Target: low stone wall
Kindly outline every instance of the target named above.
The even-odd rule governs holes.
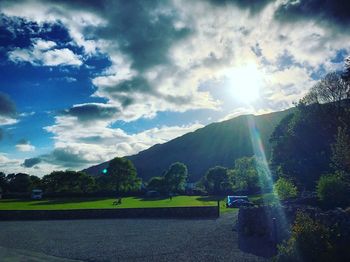
[[[0,220],[46,220],[69,219],[83,219],[116,218],[193,218],[219,218],[219,206],[197,206],[195,207],[176,207],[154,208],[126,208],[104,209],[89,209],[67,210],[0,210]]]

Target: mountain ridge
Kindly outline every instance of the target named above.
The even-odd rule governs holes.
[[[294,108],[256,116],[251,114],[238,116],[234,118],[224,121],[211,123],[206,126],[180,136],[162,144],[156,144],[147,149],[126,157],[133,162],[137,170],[138,174],[144,181],[148,181],[152,176],[161,176],[171,163],[179,161],[185,163],[188,168],[190,181],[198,181],[205,173],[210,168],[217,165],[232,167],[235,159],[246,156],[252,156],[254,152],[253,146],[251,140],[251,128],[248,126],[253,122],[260,135],[261,141],[266,155],[269,159],[271,152],[271,147],[269,139],[274,129],[277,125],[284,117],[293,112]],[[109,161],[82,170],[87,173],[94,176],[102,174],[102,170],[108,166]]]

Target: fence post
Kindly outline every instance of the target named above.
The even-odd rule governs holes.
[[[217,200],[217,217],[220,217],[220,200]]]

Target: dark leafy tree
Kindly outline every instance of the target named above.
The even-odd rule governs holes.
[[[335,135],[337,132],[337,127],[342,124],[339,119],[347,113],[343,107],[336,109],[334,104],[314,105],[306,105],[302,103],[298,105],[297,109],[294,113],[282,120],[273,133],[270,140],[272,145],[272,158],[271,162],[274,169],[280,168],[281,172],[294,180],[301,186],[301,188],[305,187],[310,190],[314,189],[315,185],[321,174],[328,173],[331,171],[330,165],[332,152],[331,146],[335,141]]]
[[[167,193],[168,188],[165,182],[165,181],[164,177],[152,177],[149,181],[147,187],[148,190],[154,190],[160,193]]]
[[[55,193],[85,193],[93,191],[95,186],[95,182],[93,178],[83,172],[67,171],[53,171],[50,175],[45,175],[42,179],[42,186],[46,192]]]
[[[31,184],[32,189],[41,189],[42,187],[41,179],[38,177],[34,175],[31,175],[30,178],[31,182],[32,186]]]
[[[141,179],[137,177],[137,173],[135,168],[131,161],[127,159],[117,157],[110,161],[108,166],[106,175],[108,183],[113,189],[117,194],[135,191],[139,190],[141,185]]]
[[[32,186],[32,182],[29,175],[24,173],[19,173],[15,174],[11,174],[7,175],[8,187],[10,192],[23,193],[27,193],[31,191]]]
[[[343,127],[338,127],[338,131],[336,136],[336,140],[334,144],[332,144],[332,166],[333,166],[335,170],[342,171],[348,174],[350,174],[350,133],[347,127],[341,128]]]
[[[203,184],[206,190],[209,194],[217,195],[224,194],[232,190],[232,183],[230,177],[230,173],[229,173],[227,168],[219,166],[217,166],[208,170],[203,180]]]
[[[8,191],[8,185],[6,177],[6,174],[2,172],[0,172],[0,184],[1,192],[3,192],[3,193]]]
[[[164,181],[168,191],[173,193],[177,192],[179,193],[184,191],[185,190],[185,186],[188,175],[188,173],[186,165],[182,163],[178,162],[174,163],[173,163],[165,173],[164,176]]]
[[[327,207],[331,207],[340,206],[344,207],[350,204],[350,186],[349,182],[342,173],[335,173],[337,174],[324,175],[320,178],[317,184],[317,193],[319,198]]]

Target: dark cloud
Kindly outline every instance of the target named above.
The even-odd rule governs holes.
[[[21,139],[15,144],[18,145],[25,145],[29,144],[29,141],[25,139]]]
[[[134,77],[133,79],[124,81],[119,84],[115,86],[109,87],[104,87],[103,89],[109,93],[111,94],[116,93],[123,93],[138,92],[145,93],[152,92],[152,88],[148,83],[143,77]]]
[[[38,164],[42,161],[41,158],[37,157],[33,158],[25,159],[22,165],[23,167],[30,168]]]
[[[290,22],[299,21],[300,19],[311,20],[315,20],[321,24],[332,25],[340,26],[345,29],[348,29],[350,21],[350,1],[346,0],[333,0],[335,1],[327,0],[300,0],[298,1],[289,1],[279,6],[275,14],[275,16],[278,20],[286,22]]]
[[[43,156],[46,162],[57,165],[67,167],[78,167],[84,164],[91,163],[87,160],[82,156],[81,155],[70,152],[68,149],[64,148],[57,148],[49,155]]]
[[[4,93],[0,92],[0,116],[13,117],[15,117],[16,113],[16,107],[13,101],[11,100],[9,96]]]
[[[98,104],[85,104],[83,105],[78,105],[64,111],[63,114],[77,117],[79,121],[92,121],[97,120],[110,119],[119,111],[116,107],[106,106]]]
[[[178,29],[174,27],[175,22],[178,18],[178,14],[173,9],[169,9],[169,5],[165,6],[168,1],[140,1],[111,1],[108,11],[100,14],[101,16],[106,18],[109,22],[107,26],[99,29],[96,33],[99,38],[117,41],[119,48],[131,58],[133,68],[139,71],[144,71],[151,67],[156,65],[169,63],[168,50],[177,41],[191,34],[191,28],[184,28]]]
[[[262,49],[259,44],[260,43],[256,43],[255,46],[251,46],[251,49],[254,54],[258,57],[261,57],[262,55]]]
[[[207,0],[211,3],[215,5],[229,5],[227,4],[235,5],[240,8],[243,9],[247,9],[253,14],[259,12],[266,7],[266,5],[276,0]]]

